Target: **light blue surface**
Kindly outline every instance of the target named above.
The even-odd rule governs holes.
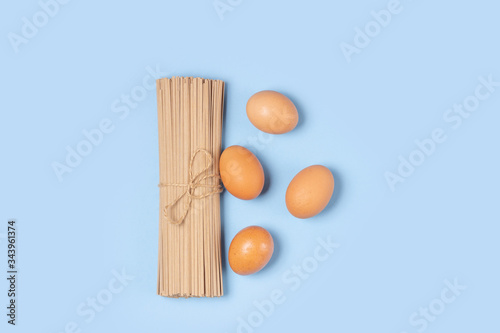
[[[491,332],[500,330],[498,319],[500,291],[498,224],[500,86],[456,129],[443,118],[448,109],[475,93],[481,75],[500,82],[499,5],[492,1],[402,1],[388,24],[348,61],[341,50],[342,43],[354,44],[356,27],[376,29],[371,13],[395,5],[385,1],[330,2],[222,0],[227,6],[221,20],[211,1],[72,1],[62,6],[16,54],[7,34],[22,34],[23,17],[32,18],[41,8],[36,0],[5,3],[0,13],[1,95],[0,145],[2,156],[0,179],[0,233],[5,237],[7,218],[17,219],[19,252],[18,315],[16,328],[6,323],[7,281],[0,283],[1,332],[66,332],[130,332],[344,332]],[[223,193],[223,230],[225,254],[234,235],[245,226],[258,224],[269,229],[276,241],[276,250],[270,265],[254,276],[236,276],[224,262],[224,298],[172,300],[156,296],[158,220],[158,153],[155,91],[150,91],[126,116],[112,104],[142,84],[148,68],[159,68],[164,76],[189,75],[221,79],[228,84],[223,145],[241,144],[250,148],[260,159],[271,184],[265,193],[249,203]],[[309,220],[296,220],[286,211],[284,196],[287,185],[298,171],[311,164],[325,164],[336,175],[334,200],[322,214]],[[245,115],[246,100],[254,93],[267,88],[283,92],[296,103],[301,118],[293,132],[271,138],[255,129]],[[407,159],[417,146],[413,141],[428,138],[440,127],[447,139],[392,192],[385,178],[386,172],[397,173],[400,155]],[[73,149],[85,138],[81,131],[94,129],[109,118],[113,130],[60,182],[52,168],[52,162],[65,163],[67,145]],[[312,259],[320,236],[341,244],[323,262]],[[93,316],[83,304],[99,295],[114,298]],[[299,283],[292,270],[295,264],[304,264],[312,272]],[[124,269],[133,279],[121,288],[113,276]],[[6,241],[0,238],[1,272],[6,270]],[[429,305],[437,315],[427,321],[418,312]],[[267,305],[281,292],[274,310],[258,308],[254,302]],[[454,292],[446,285],[456,280],[467,289]]]

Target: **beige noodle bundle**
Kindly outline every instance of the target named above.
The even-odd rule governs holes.
[[[223,296],[221,260],[221,243],[220,192],[219,161],[221,149],[224,85],[224,81],[187,77],[174,77],[157,80],[160,182],[160,210],[157,295],[172,297],[214,297]]]

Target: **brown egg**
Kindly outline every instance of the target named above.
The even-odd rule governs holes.
[[[304,219],[312,217],[320,213],[326,207],[330,200],[334,189],[334,179],[330,170],[324,166],[318,165],[314,165],[306,168],[301,171],[293,178],[288,187],[286,193],[286,205],[290,213],[295,217]]]
[[[264,268],[271,258],[274,250],[274,245],[273,238],[267,230],[258,226],[251,226],[241,230],[241,231],[236,234],[231,243],[229,249],[228,258],[230,266],[234,272],[240,275],[249,275],[257,272]]]
[[[247,149],[241,146],[235,145],[225,149],[221,155],[220,162],[220,173],[222,181],[226,189],[233,195],[238,198],[245,200],[253,199],[259,195],[263,188],[265,179],[263,169],[261,164],[255,155]]]
[[[275,91],[265,90],[266,91],[261,91],[251,96],[247,103],[246,108],[247,115],[250,121],[255,127],[264,132],[272,134],[281,134],[286,133],[295,128],[298,122],[298,113],[296,108],[292,101],[282,94]]]

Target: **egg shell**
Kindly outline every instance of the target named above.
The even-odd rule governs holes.
[[[296,107],[290,99],[279,92],[268,90],[258,92],[249,98],[246,107],[247,115],[250,121],[255,127],[264,132],[272,134],[281,134],[289,132],[296,127],[299,117]]]
[[[242,146],[234,145],[225,149],[221,155],[220,162],[220,175],[225,188],[233,195],[238,198],[245,200],[255,199],[261,192],[263,188],[265,179],[264,172],[261,163],[253,153]]]
[[[274,249],[274,243],[271,234],[265,229],[259,226],[250,226],[243,229],[236,234],[231,243],[229,249],[228,258],[231,269],[236,273],[240,275],[247,275],[255,273],[264,268],[272,257]]]
[[[287,188],[285,200],[287,208],[293,216],[304,219],[312,217],[320,213],[328,204],[332,196],[334,189],[334,177],[329,169],[321,165],[314,165],[306,168],[299,172],[292,180]]]

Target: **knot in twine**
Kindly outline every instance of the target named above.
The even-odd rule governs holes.
[[[222,188],[218,181],[220,178],[217,174],[203,175],[213,164],[213,157],[207,150],[199,148],[192,154],[189,166],[189,178],[187,184],[167,183],[160,183],[158,187],[166,187],[170,186],[179,187],[186,187],[185,191],[175,199],[165,206],[163,210],[164,217],[172,224],[177,225],[182,223],[190,210],[193,199],[200,199],[222,192]],[[170,212],[180,201],[185,196],[187,196],[187,200],[185,204],[183,214],[176,220],[172,219]],[[208,160],[204,168],[194,175],[194,165],[195,159],[199,153],[204,153]],[[198,195],[194,194],[197,188],[208,188],[213,190]],[[217,179],[217,184],[204,184],[203,181],[212,178]]]

